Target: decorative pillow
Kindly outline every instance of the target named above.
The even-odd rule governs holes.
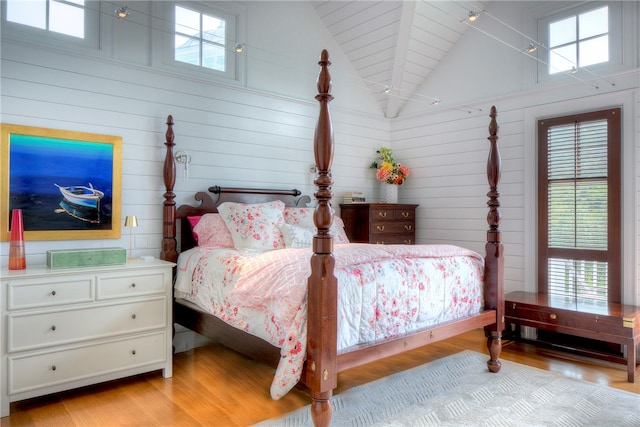
[[[290,224],[314,229],[314,235],[315,233],[315,225],[313,215],[316,208],[285,207],[283,214],[286,223]],[[341,218],[334,215],[332,225],[329,232],[334,236],[334,242],[337,244],[342,244],[349,243],[349,240],[344,229],[344,224]]]
[[[188,216],[187,219],[190,224],[190,229],[191,227],[192,234],[197,245],[198,241],[198,237],[197,233],[194,232],[195,227],[198,223],[202,217],[200,216]]]
[[[194,237],[199,246],[213,248],[234,248],[234,242],[231,233],[219,213],[209,213],[200,217],[188,217],[188,220],[192,223]],[[195,218],[199,218],[195,226],[193,226],[192,218],[195,222]]]
[[[310,247],[313,241],[313,237],[316,232],[314,227],[304,227],[285,223],[280,225],[280,229],[283,235],[286,248],[301,248]]]
[[[280,225],[285,223],[283,215],[284,204],[281,200],[264,203],[252,204],[226,202],[218,206],[218,211],[231,234],[235,248],[239,250],[264,251],[284,248],[285,244],[280,229]]]

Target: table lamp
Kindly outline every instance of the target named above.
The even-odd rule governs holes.
[[[133,215],[129,215],[125,217],[125,221],[124,226],[129,228],[130,232],[130,241],[129,256],[128,261],[138,261],[132,257],[132,230],[133,228],[138,226],[137,216]]]

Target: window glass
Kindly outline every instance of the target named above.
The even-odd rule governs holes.
[[[7,21],[71,36],[79,38],[85,38],[85,16],[84,1],[80,0],[67,1],[59,0],[37,0],[33,1],[15,0],[7,0],[6,10],[7,16]]]
[[[602,8],[579,15],[579,38],[582,39],[604,34],[608,32],[608,7],[602,7]]]
[[[192,10],[176,5],[175,10],[175,60],[223,72],[226,70],[226,21],[218,17]]]
[[[549,65],[548,70],[549,74],[563,72],[609,61],[609,39],[608,35],[609,21],[609,10],[607,6],[593,10],[589,10],[583,13],[557,20],[549,23]]]

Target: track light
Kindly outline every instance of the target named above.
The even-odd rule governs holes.
[[[475,12],[471,11],[470,11],[468,15],[468,21],[471,22],[475,22],[477,20],[478,16]]]
[[[530,43],[527,49],[527,52],[531,54],[535,52],[537,49],[537,47],[532,43]]]
[[[242,53],[244,50],[245,43],[236,43],[236,44],[234,47],[234,52],[237,53]]]
[[[115,13],[118,19],[124,19],[128,17],[129,15],[130,14],[128,9],[127,6],[123,6],[118,8],[115,10]]]
[[[569,72],[573,75],[575,75],[577,72],[577,68],[574,66],[573,66],[571,71]]]
[[[385,85],[385,86],[382,92],[384,94],[388,94],[386,95],[390,94],[391,90],[391,88],[390,87]]]

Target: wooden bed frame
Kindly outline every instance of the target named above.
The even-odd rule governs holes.
[[[504,258],[501,240],[498,184],[500,176],[501,161],[497,146],[498,132],[496,107],[491,108],[488,140],[490,144],[487,167],[489,207],[485,262],[484,309],[479,314],[385,341],[363,346],[346,353],[337,354],[337,281],[334,275],[333,239],[329,232],[332,221],[331,201],[333,180],[330,169],[334,151],[333,132],[328,105],[332,98],[329,54],[323,49],[319,63],[321,68],[317,81],[318,94],[315,98],[321,104],[314,139],[314,154],[318,172],[315,181],[317,206],[314,213],[314,220],[318,230],[313,240],[313,254],[310,259],[311,275],[308,280],[308,334],[307,357],[302,382],[308,387],[312,401],[311,414],[315,426],[328,426],[332,415],[331,398],[337,383],[338,372],[480,328],[484,328],[489,352],[488,369],[492,372],[500,371],[501,336],[504,329]],[[268,190],[210,187],[209,192],[218,195],[216,202],[207,192],[198,192],[194,197],[201,205],[176,208],[174,188],[176,169],[173,151],[174,139],[172,115],[167,117],[166,154],[164,165],[164,178],[166,189],[163,205],[163,238],[161,258],[175,262],[178,256],[176,236],[177,219],[217,211],[216,206],[225,201],[254,203],[277,199],[283,200],[289,206],[308,202],[309,197],[298,199],[300,192],[296,190]],[[232,327],[185,301],[176,300],[174,307],[174,321],[211,339],[257,360],[276,366],[280,356],[279,349],[264,341]],[[181,250],[185,250],[195,245],[188,222],[184,219],[181,223]]]

